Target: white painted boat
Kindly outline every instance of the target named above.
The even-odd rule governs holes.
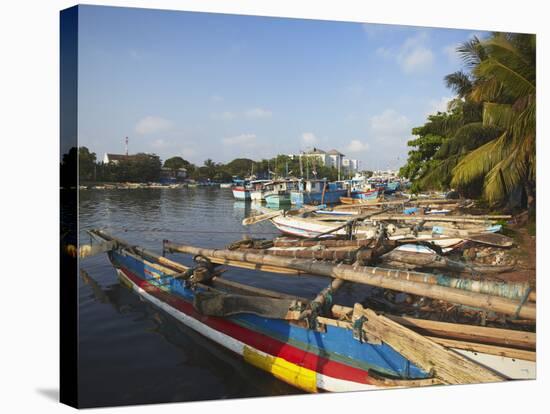
[[[289,213],[289,214],[278,216],[271,219],[272,222],[281,232],[295,236],[307,238],[311,238],[318,237],[322,234],[329,232],[334,228],[342,225],[343,221],[326,221],[300,217]],[[453,237],[457,234],[452,234],[452,239],[441,226],[434,227],[433,231],[429,231],[415,235],[407,228],[398,228],[394,226],[388,228],[390,240],[408,239],[420,240],[427,239],[442,248],[447,252],[457,247],[464,241],[463,237]],[[355,227],[355,234],[357,238],[364,239],[368,239],[377,237],[377,227],[367,221]],[[330,233],[332,235],[346,235],[346,227]],[[496,227],[491,226],[484,229],[488,233],[498,231]]]

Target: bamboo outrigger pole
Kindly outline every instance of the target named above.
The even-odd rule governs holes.
[[[427,274],[416,272],[406,272],[395,270],[364,266],[358,267],[341,264],[336,265],[301,259],[290,259],[276,256],[237,251],[210,249],[196,247],[165,242],[164,248],[168,251],[197,255],[215,258],[288,268],[301,271],[309,274],[318,275],[405,292],[412,294],[497,312],[532,320],[536,320],[536,307],[532,304],[515,301],[501,297],[433,284],[409,280],[415,275],[423,277]],[[396,278],[402,274],[404,278]]]

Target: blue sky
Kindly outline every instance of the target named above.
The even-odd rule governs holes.
[[[336,148],[350,158],[359,159],[361,169],[397,168],[405,162],[412,127],[422,125],[429,113],[444,109],[453,93],[444,86],[443,76],[462,68],[454,47],[472,36],[486,36],[479,31],[352,23],[124,8],[80,6],[79,23],[79,142],[102,157],[105,152],[120,153],[124,152],[124,138],[128,135],[130,152],[153,152],[165,159],[176,154],[200,165],[207,157],[221,163],[237,157],[266,158],[281,153],[293,153],[314,146],[327,150]]]

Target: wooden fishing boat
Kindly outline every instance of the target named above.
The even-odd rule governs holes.
[[[290,192],[292,205],[320,204],[335,204],[339,202],[340,198],[348,193],[348,189],[342,188],[342,182],[334,183],[324,179],[320,180],[306,180],[298,183],[298,189]]]
[[[379,194],[379,190],[377,189],[373,189],[375,190],[365,191],[357,191],[352,194],[352,198],[355,199],[363,200],[378,201]]]
[[[410,385],[425,380],[431,383],[430,374],[415,365],[386,344],[372,344],[354,339],[352,331],[334,326],[326,326],[326,332],[317,331],[287,320],[293,317],[289,307],[294,302],[281,295],[277,298],[272,297],[258,305],[249,297],[248,306],[255,307],[252,311],[219,317],[202,314],[197,309],[197,305],[202,299],[201,306],[208,307],[209,292],[214,295],[219,291],[202,284],[189,287],[181,277],[181,273],[188,269],[184,266],[131,246],[122,240],[116,239],[117,247],[109,252],[109,257],[121,280],[144,299],[173,316],[179,321],[226,348],[242,356],[247,362],[271,373],[281,380],[309,392],[367,390],[381,387],[380,378],[385,378],[392,384]],[[234,298],[242,295],[244,287],[227,280],[226,288],[231,284],[240,288],[236,291],[226,290]],[[278,312],[282,303],[284,310],[278,319],[262,316],[261,313]],[[94,236],[106,242],[116,240],[103,232],[96,232]],[[220,287],[223,282],[219,277],[212,286]]]
[[[340,203],[348,205],[375,205],[381,201],[381,197],[371,198],[358,198],[342,196],[339,199]],[[374,190],[377,191],[378,194],[378,190]]]
[[[267,196],[281,194],[283,196],[281,200],[283,204],[290,204],[290,191],[297,187],[297,180],[257,180],[250,183],[254,190],[251,190],[251,200],[258,202],[267,201]],[[276,204],[276,199],[272,199],[272,204]],[[287,196],[283,195],[287,192]],[[286,199],[288,199],[288,203],[286,203]]]
[[[236,200],[249,200],[251,199],[250,190],[243,186],[236,186],[232,188],[233,195]]]
[[[265,195],[265,201],[268,207],[277,208],[281,206],[291,206],[290,191],[278,191],[278,192]]]
[[[345,236],[348,232],[346,221],[338,218],[331,220],[309,217],[301,217],[300,213],[290,211],[285,214],[271,218],[271,221],[277,229],[286,234],[307,238]],[[452,229],[442,226],[434,226],[426,230],[413,233],[410,227],[400,228],[394,226],[389,229],[389,239],[394,240],[402,239],[423,241],[428,240],[442,248],[447,252],[460,245],[469,235],[478,234],[494,233],[500,230],[500,226],[480,226],[467,230]],[[371,222],[364,222],[354,226],[354,234],[357,238],[364,239],[378,238],[379,228]],[[387,219],[388,215],[380,219]],[[372,220],[378,217],[373,215]],[[351,219],[359,217],[355,215]]]
[[[205,255],[191,268],[111,236],[101,231],[96,230],[89,233],[97,240],[108,247],[108,255],[121,281],[147,301],[213,341],[243,357],[245,361],[296,387],[309,392],[366,390],[379,388],[444,384],[492,382],[513,378],[475,362],[478,349],[475,344],[461,342],[455,338],[451,345],[473,355],[465,357],[428,338],[387,317],[378,314],[357,304],[352,308],[334,305],[326,315],[321,311],[331,290],[324,289],[315,299],[311,300],[245,285],[224,279],[215,270]],[[512,360],[511,354],[487,345],[488,356],[501,351],[500,357]],[[528,359],[534,357],[527,351],[517,350],[514,356],[523,355]],[[428,321],[427,332],[437,328]],[[339,281],[334,280],[329,287],[336,289]],[[507,334],[511,342],[519,335]],[[464,330],[456,330],[460,335],[465,335]]]

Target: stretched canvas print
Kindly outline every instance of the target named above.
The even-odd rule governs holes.
[[[61,12],[61,401],[77,407],[91,407],[317,393],[501,382],[536,378],[535,173],[536,35],[529,34],[96,6],[76,6]]]

